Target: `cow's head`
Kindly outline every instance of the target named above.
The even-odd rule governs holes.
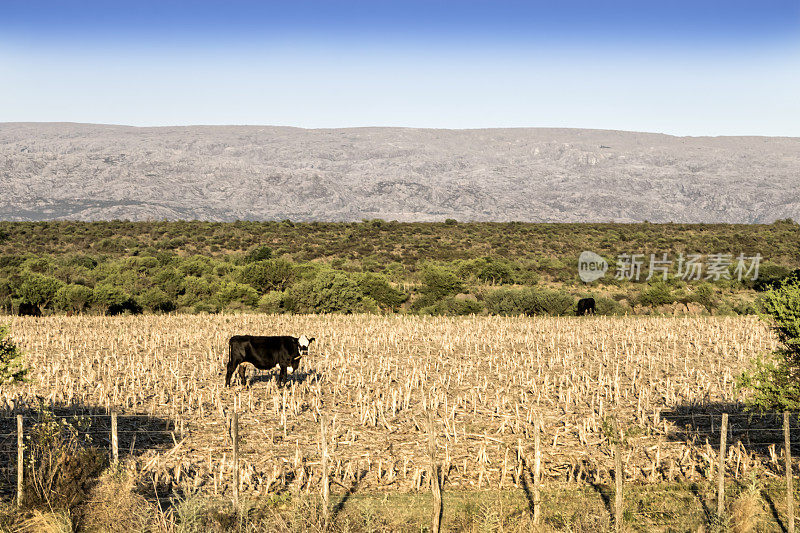
[[[315,339],[313,338],[309,338],[305,335],[302,335],[297,341],[297,345],[298,349],[297,353],[293,358],[291,367],[293,372],[300,368],[300,361],[302,357],[308,355],[309,347],[310,343]]]
[[[298,340],[299,355],[302,356],[308,355],[309,347],[311,343],[316,339],[314,338],[309,338],[305,335],[302,335]]]

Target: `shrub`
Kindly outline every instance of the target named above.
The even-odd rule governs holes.
[[[464,315],[477,314],[483,312],[483,306],[480,302],[472,300],[459,299],[452,297],[448,297],[431,305],[424,307],[420,310],[420,314],[433,315]]]
[[[379,306],[393,310],[396,310],[401,304],[407,300],[408,296],[404,293],[392,287],[384,276],[376,274],[368,273],[361,276],[358,280],[358,284],[359,288],[364,295],[373,299]]]
[[[69,284],[60,288],[55,295],[55,305],[58,310],[82,312],[90,305],[93,300],[93,290],[88,287],[81,285]]]
[[[64,284],[59,280],[50,276],[34,273],[26,275],[19,289],[20,295],[27,302],[42,308],[48,307],[55,297],[56,293]]]
[[[480,281],[493,284],[509,284],[514,283],[514,278],[512,265],[507,260],[489,257],[486,257],[464,262],[459,266],[459,274],[464,277],[471,276]]]
[[[93,447],[91,437],[88,433],[90,423],[88,417],[75,417],[70,421],[56,418],[51,411],[40,406],[36,421],[25,436],[26,444],[25,468],[26,472],[26,500],[33,505],[45,505],[49,508],[70,509],[86,501],[90,489],[106,465],[107,455],[104,450]]]
[[[751,369],[742,373],[736,382],[739,387],[751,393],[748,403],[750,407],[760,410],[800,410],[800,281],[792,281],[766,293],[763,302],[764,312],[761,317],[769,322],[780,343],[779,349],[767,355],[755,358]]]
[[[642,291],[637,299],[637,304],[653,307],[670,304],[675,301],[670,288],[664,281],[658,281]]]
[[[3,385],[23,380],[28,370],[24,367],[23,357],[22,353],[13,341],[9,337],[10,327],[6,325],[0,325],[0,385]]]
[[[204,277],[198,277],[190,276],[185,279],[185,293],[179,297],[178,301],[180,306],[187,306],[202,302],[210,302],[212,298],[218,291],[220,287],[217,281]]]
[[[699,285],[695,291],[692,300],[701,305],[711,314],[716,306],[717,302],[712,286],[709,283],[705,282]]]
[[[265,245],[261,245],[253,248],[248,252],[244,259],[245,263],[250,263],[267,260],[271,258],[273,254],[273,252],[271,248]]]
[[[167,294],[169,298],[174,299],[185,292],[185,276],[178,270],[172,267],[166,267],[156,273],[153,279],[154,282],[163,292]]]
[[[228,307],[235,302],[242,304],[249,307],[253,307],[257,305],[259,296],[255,289],[248,285],[228,281],[223,284],[215,297],[215,299],[220,308]]]
[[[350,313],[364,310],[363,304],[364,296],[356,282],[345,273],[327,270],[319,272],[314,279],[301,282],[291,287],[286,293],[285,303],[286,309],[293,312],[308,313],[314,312],[325,313],[339,312]]]
[[[564,315],[575,305],[574,297],[560,291],[554,291],[527,287],[519,289],[503,288],[488,292],[484,298],[487,310],[492,314],[509,315],[553,315],[557,316]]]
[[[139,298],[142,306],[153,312],[169,312],[175,310],[175,303],[163,290],[157,287],[153,287],[144,292]]]
[[[449,296],[464,292],[464,286],[462,282],[453,271],[445,267],[433,265],[427,265],[422,272],[422,286],[419,291],[429,300],[437,301]]]
[[[248,284],[262,294],[272,290],[285,290],[293,278],[294,273],[293,264],[284,259],[274,259],[254,262],[247,265],[239,272],[239,281]]]
[[[605,297],[595,297],[596,306],[595,311],[597,315],[624,315],[626,311],[626,308],[614,299]]]
[[[259,300],[258,305],[259,309],[266,313],[280,313],[285,311],[285,293],[281,291],[270,291],[262,296]]]
[[[109,307],[113,305],[121,305],[130,299],[130,295],[126,294],[122,289],[108,283],[98,283],[92,292],[92,299],[100,305],[104,307]]]

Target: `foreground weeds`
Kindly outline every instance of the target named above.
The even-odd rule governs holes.
[[[230,500],[201,494],[190,494],[161,504],[145,498],[124,469],[111,469],[104,473],[87,502],[73,510],[49,511],[38,509],[19,509],[7,504],[0,509],[0,532],[155,532],[178,533],[233,532],[239,533],[272,532],[359,532],[426,531],[429,526],[431,500],[429,494],[381,494],[333,495],[327,529],[320,499],[315,495],[284,494],[242,499],[237,508]],[[718,516],[712,511],[715,498],[713,485],[676,484],[626,487],[624,531],[674,531],[747,533],[762,531],[780,531],[786,529],[785,488],[778,484],[761,487],[757,485],[731,487],[725,515]],[[443,530],[469,533],[547,531],[614,531],[612,487],[577,488],[566,486],[543,491],[542,524],[534,525],[530,503],[521,490],[494,490],[445,493]]]

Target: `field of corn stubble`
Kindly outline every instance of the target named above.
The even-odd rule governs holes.
[[[504,488],[520,483],[524,462],[533,452],[534,420],[542,420],[543,483],[609,482],[613,465],[608,429],[614,416],[626,434],[625,481],[652,484],[666,480],[702,480],[713,474],[715,413],[738,400],[733,379],[756,354],[775,348],[775,339],[757,318],[570,317],[566,318],[484,317],[461,318],[385,316],[167,315],[163,316],[11,318],[12,332],[33,368],[28,383],[1,391],[0,406],[6,416],[44,402],[78,411],[107,409],[119,412],[122,456],[134,455],[136,468],[166,490],[189,484],[198,491],[231,493],[231,444],[228,419],[235,408],[240,414],[242,491],[253,493],[318,489],[320,480],[320,418],[326,423],[333,490],[406,491],[427,490],[429,410],[435,422],[438,460],[442,465],[444,488]],[[296,335],[316,336],[311,352],[283,389],[276,386],[276,372],[249,371],[250,386],[222,387],[228,337],[235,334]],[[745,417],[731,411],[731,476],[744,476],[754,469],[769,476],[783,475],[774,451],[757,448],[766,443],[756,427],[736,433]],[[147,431],[158,430],[163,438],[148,436]]]

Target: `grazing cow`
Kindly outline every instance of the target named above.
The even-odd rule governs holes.
[[[18,308],[18,316],[26,316],[41,317],[42,315],[41,311],[38,305],[26,302],[21,302]]]
[[[595,302],[594,298],[589,298],[583,298],[578,301],[577,308],[577,315],[582,316],[588,314],[596,314]]]
[[[245,384],[245,370],[244,363],[253,364],[257,369],[268,370],[280,364],[280,372],[278,380],[279,385],[286,381],[288,367],[292,367],[293,371],[299,368],[301,357],[308,354],[309,346],[314,339],[303,335],[299,338],[288,336],[260,336],[238,335],[230,338],[229,345],[229,357],[226,370],[225,385],[229,387],[232,375],[239,368],[240,383]]]

